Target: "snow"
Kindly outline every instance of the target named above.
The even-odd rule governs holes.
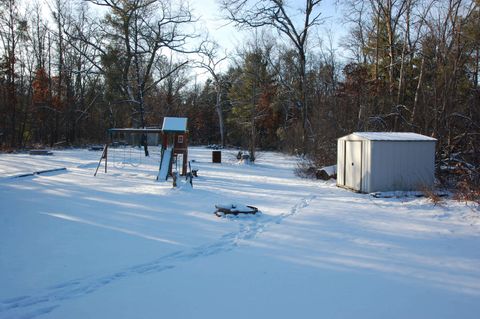
[[[185,132],[187,129],[187,118],[177,117],[165,117],[163,123],[162,130],[166,132]]]
[[[345,136],[340,139],[348,139],[352,135],[362,139],[377,141],[436,141],[436,139],[431,137],[415,133],[407,132],[355,132],[350,135]]]
[[[378,198],[337,188],[334,183],[300,179],[293,175],[296,159],[276,153],[262,153],[255,165],[236,165],[235,151],[224,151],[223,164],[211,164],[211,149],[191,148],[189,158],[195,160],[192,169],[199,169],[199,177],[194,179],[194,188],[172,188],[171,184],[155,182],[160,152],[152,147],[150,160],[137,160],[135,155],[110,154],[108,174],[101,169],[96,177],[92,177],[101,153],[82,150],[55,151],[53,156],[30,156],[26,154],[0,154],[0,318],[313,318],[477,318],[480,308],[480,213],[477,206],[446,200],[435,206],[425,197]],[[216,203],[242,203],[258,207],[263,214],[219,219],[213,214]],[[61,167],[67,170],[19,178],[10,178],[19,174]],[[115,158],[123,165],[115,165]]]

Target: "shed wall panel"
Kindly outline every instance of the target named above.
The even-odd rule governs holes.
[[[371,142],[367,140],[363,140],[362,143],[362,182],[361,191],[364,192],[369,189],[370,179],[370,175],[371,169],[370,165],[371,147]]]
[[[342,186],[346,185],[345,184],[344,177],[344,168],[345,170],[344,162],[345,152],[344,154],[345,141],[339,139],[337,143],[337,185]]]
[[[346,141],[345,150],[345,186],[354,190],[361,191],[362,173],[362,147],[363,141]]]
[[[432,186],[434,181],[434,165],[435,141],[371,141],[371,164],[370,185],[364,192],[407,190],[418,190],[423,188]]]

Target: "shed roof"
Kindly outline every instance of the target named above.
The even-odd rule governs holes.
[[[187,130],[187,118],[183,117],[165,117],[163,123],[162,130],[165,132],[186,132]]]
[[[419,134],[410,132],[355,132],[351,134],[340,138],[343,139],[349,139],[349,137],[353,137],[357,139],[363,139],[375,141],[436,141],[436,139],[434,138]]]

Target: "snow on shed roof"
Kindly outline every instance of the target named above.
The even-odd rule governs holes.
[[[415,133],[407,132],[355,132],[351,134],[343,137],[340,139],[349,139],[352,135],[358,138],[363,139],[378,141],[436,141],[436,139],[431,137]]]
[[[186,132],[187,130],[187,118],[181,117],[165,117],[163,123],[162,130],[165,132]]]

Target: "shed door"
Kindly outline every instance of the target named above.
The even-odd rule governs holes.
[[[362,147],[362,141],[346,141],[345,152],[345,186],[346,186],[355,190],[361,190],[361,169]]]

